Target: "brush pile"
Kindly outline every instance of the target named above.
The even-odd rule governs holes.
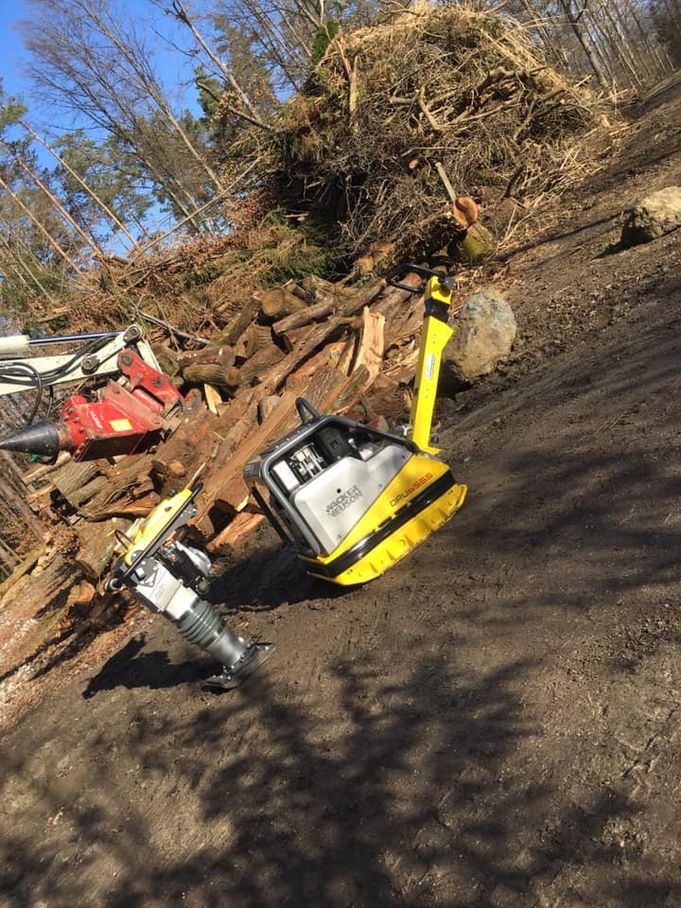
[[[580,138],[603,122],[601,105],[592,93],[551,68],[528,33],[513,19],[460,6],[437,6],[425,2],[400,12],[388,21],[333,39],[304,91],[284,105],[270,132],[253,130],[237,154],[251,156],[254,173],[268,173],[278,204],[318,225],[323,224],[350,256],[363,252],[375,241],[394,242],[396,258],[439,251],[447,200],[435,166],[440,161],[456,193],[484,197],[486,207],[509,195],[525,202],[568,180],[579,153]]]
[[[378,249],[383,267],[397,260],[427,260],[438,254],[461,261],[461,225],[451,204],[453,194],[482,201],[488,225],[506,228],[509,218],[496,217],[497,206],[524,211],[547,193],[564,190],[585,168],[588,133],[606,127],[605,105],[591,92],[549,66],[528,31],[513,18],[460,6],[437,6],[422,2],[367,28],[333,38],[302,91],[280,105],[264,128],[254,126],[222,150],[225,175],[249,174],[223,201],[223,214],[234,229],[220,237],[181,238],[156,254],[144,253],[128,261],[113,257],[92,273],[89,287],[69,308],[69,329],[114,327],[132,320],[143,310],[204,338],[222,329],[253,289],[266,289],[311,274],[333,278],[372,272]]]

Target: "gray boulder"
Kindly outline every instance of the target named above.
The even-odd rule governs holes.
[[[442,358],[458,379],[469,382],[494,371],[500,361],[508,357],[517,333],[517,324],[511,307],[499,292],[492,288],[473,294],[466,302],[460,314],[450,319],[450,324],[456,331],[445,350]]]
[[[653,193],[640,201],[630,213],[623,228],[621,242],[622,246],[630,246],[651,241],[681,227],[681,186],[671,186]]]

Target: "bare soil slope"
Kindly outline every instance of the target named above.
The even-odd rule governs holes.
[[[201,692],[200,681],[211,669],[158,620],[144,619],[141,633],[25,719],[2,739],[0,904],[10,906],[303,906],[680,906],[681,624],[677,567],[681,540],[681,480],[677,438],[681,409],[681,232],[639,249],[605,254],[617,239],[620,213],[643,194],[681,181],[681,103],[674,98],[651,110],[627,136],[611,165],[577,190],[568,206],[557,210],[540,243],[511,256],[511,296],[522,329],[518,355],[503,375],[443,406],[444,449],[471,495],[457,518],[393,571],[364,589],[339,594],[307,578],[266,532],[224,576],[217,590],[240,626],[278,645],[266,670],[234,694],[219,697]]]

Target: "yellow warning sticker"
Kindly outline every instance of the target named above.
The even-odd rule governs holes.
[[[111,421],[111,426],[114,431],[119,432],[127,431],[132,429],[132,425],[128,419],[117,419]]]

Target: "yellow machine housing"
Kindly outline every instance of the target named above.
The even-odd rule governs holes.
[[[454,514],[464,502],[467,486],[456,484],[447,466],[431,457],[414,454],[385,491],[373,504],[338,548],[329,555],[310,558],[304,555],[299,556],[307,565],[310,574],[341,585],[356,585],[375,579],[404,557]],[[342,566],[340,572],[333,575],[329,572]]]
[[[304,398],[297,401],[302,425],[246,466],[244,474],[259,505],[283,540],[296,548],[310,575],[341,585],[356,585],[375,579],[408,554],[455,513],[464,502],[467,486],[457,484],[448,466],[435,456],[440,450],[431,444],[431,431],[442,353],[453,332],[447,319],[455,281],[442,274],[405,263],[399,273],[415,272],[429,277],[424,292],[425,316],[409,427],[387,434],[342,417],[320,415]],[[394,285],[414,291],[421,289],[393,281]]]

